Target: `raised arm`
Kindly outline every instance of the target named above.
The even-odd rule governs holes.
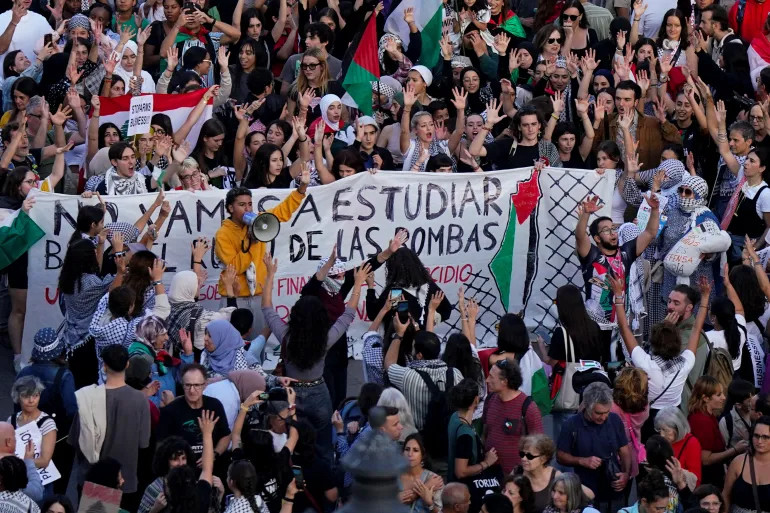
[[[698,285],[701,296],[699,308],[697,316],[689,338],[687,348],[694,354],[696,354],[698,344],[709,309],[709,302],[711,290],[711,285],[705,277],[701,276]]]
[[[729,136],[726,125],[727,112],[726,107],[723,101],[719,100],[716,106],[715,110],[718,130],[716,140],[720,154],[724,160],[726,165],[733,175],[738,176],[742,164],[740,164],[730,149],[728,139]]]
[[[464,131],[465,119],[465,110],[467,102],[468,92],[464,90],[461,91],[456,88],[452,88],[453,98],[451,101],[456,111],[455,129],[450,136],[448,144],[449,148],[451,154],[455,154],[457,149],[461,142]]]
[[[179,146],[187,137],[192,128],[197,122],[200,117],[203,113],[207,104],[218,92],[220,86],[216,85],[209,88],[198,103],[182,126],[174,134],[174,143]]]
[[[232,448],[236,449],[241,447],[241,437],[242,431],[248,412],[250,408],[261,403],[262,401],[259,397],[264,391],[260,390],[256,390],[251,393],[241,405],[237,416],[235,420],[231,434],[231,440]]]
[[[272,29],[271,34],[273,41],[278,41],[283,33],[285,28],[286,21],[287,5],[287,0],[279,0],[279,11],[277,20],[274,25]]]
[[[629,356],[638,345],[637,341],[629,325],[625,311],[625,284],[622,280],[610,275],[608,278],[614,294],[614,302],[620,333],[629,354]]]
[[[496,99],[492,99],[487,105],[485,110],[486,116],[486,120],[478,134],[474,138],[469,147],[469,153],[474,157],[486,157],[487,153],[484,143],[487,134],[491,133],[495,125],[505,117],[500,115],[500,110],[502,106]]]
[[[649,218],[644,231],[636,238],[636,250],[637,256],[641,255],[649,245],[657,236],[659,225],[660,211],[659,213],[660,200],[655,194],[649,193],[645,198],[651,209]]]
[[[439,290],[434,293],[430,300],[427,313],[426,320],[426,331],[430,332],[434,332],[435,322],[435,317],[436,311],[441,303],[444,299],[444,295],[443,291]]]
[[[263,308],[268,308],[272,307],[272,294],[273,284],[278,265],[278,259],[273,259],[269,251],[264,253],[263,260],[266,270],[265,278],[262,289],[261,304]]]
[[[587,231],[589,218],[591,214],[597,212],[600,208],[600,199],[598,196],[588,197],[577,208],[578,220],[575,230],[576,244],[576,250],[581,258],[587,256],[591,247],[591,243]]]
[[[205,481],[211,484],[213,480],[214,456],[214,448],[213,433],[215,425],[219,420],[214,411],[206,410],[202,410],[201,415],[197,420],[202,435],[203,449],[201,460],[201,471],[199,480]]]
[[[403,155],[406,155],[409,149],[411,140],[410,119],[411,110],[416,100],[414,86],[409,82],[403,92],[404,98],[404,105],[402,109],[402,117],[400,127],[400,133],[399,140],[400,150]]]
[[[579,147],[579,151],[581,158],[585,161],[591,153],[595,136],[595,132],[591,121],[588,112],[589,103],[587,99],[575,99],[575,109],[582,123],[584,133],[583,138]]]
[[[556,90],[550,98],[551,104],[552,102],[553,111],[549,119],[543,134],[543,139],[547,141],[552,141],[552,136],[558,122],[560,114],[564,111],[564,102],[561,93]]]
[[[770,299],[770,281],[762,264],[760,259],[755,250],[753,242],[747,236],[746,239],[745,248],[749,261],[748,263],[754,268],[760,287],[766,298]]]

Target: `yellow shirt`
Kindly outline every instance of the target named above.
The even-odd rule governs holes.
[[[266,244],[258,241],[251,241],[246,252],[242,251],[242,242],[245,247],[249,241],[246,225],[239,225],[230,219],[225,219],[215,236],[216,244],[216,255],[224,265],[235,265],[239,287],[239,297],[247,297],[251,295],[245,273],[253,261],[256,268],[256,284],[255,295],[262,295],[262,284],[266,276],[266,272],[263,261]],[[304,195],[294,189],[286,199],[269,212],[277,216],[280,222],[287,222],[300,205]],[[224,286],[220,278],[219,293],[224,296],[226,294]]]

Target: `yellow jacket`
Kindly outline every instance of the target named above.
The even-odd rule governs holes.
[[[240,286],[239,297],[246,297],[250,296],[249,286],[245,274],[251,263],[255,264],[257,281],[255,295],[261,295],[266,272],[263,261],[266,243],[251,241],[248,252],[243,253],[241,243],[248,244],[249,239],[246,225],[240,226],[230,219],[225,219],[215,236],[216,244],[216,254],[219,260],[226,265],[234,265],[236,269],[238,282]],[[282,222],[288,221],[299,206],[304,196],[294,189],[286,199],[270,211]],[[220,295],[225,295],[225,289],[220,279],[218,287]]]

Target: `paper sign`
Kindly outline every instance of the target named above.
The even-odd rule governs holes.
[[[24,459],[24,455],[28,441],[32,441],[34,448],[34,458],[40,457],[40,449],[42,442],[42,435],[38,427],[36,422],[31,422],[23,426],[18,427],[15,432],[16,438],[16,454],[19,458]],[[37,470],[40,476],[43,486],[53,482],[59,479],[61,475],[52,460],[45,469],[38,468]]]
[[[78,509],[78,513],[118,513],[120,510],[120,504],[122,496],[122,492],[118,489],[110,488],[90,482],[84,482],[83,490]]]
[[[153,113],[154,98],[153,95],[142,95],[131,98],[130,105],[127,135],[130,136],[137,134],[147,134],[150,132],[151,120]]]
[[[641,231],[645,231],[650,215],[651,209],[645,198],[638,210],[636,218],[637,226]],[[660,203],[659,212],[663,212],[668,201],[668,197],[664,196],[660,194],[656,194]],[[660,215],[660,222],[657,235],[659,236],[665,226],[667,219],[665,215]]]

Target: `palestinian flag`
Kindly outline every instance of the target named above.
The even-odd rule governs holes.
[[[0,208],[0,269],[3,269],[15,261],[29,249],[33,245],[45,235],[44,231],[21,209],[15,210]]]
[[[517,15],[513,14],[513,15],[504,21],[500,27],[507,32],[513,36],[520,38],[526,39],[526,34],[524,29]]]
[[[376,16],[371,15],[365,28],[361,35],[359,40],[351,45],[351,49],[343,66],[343,77],[342,85],[346,92],[342,100],[344,104],[358,109],[368,115],[372,115],[373,111],[372,102],[372,89],[371,82],[377,82],[380,76],[376,20]]]
[[[203,88],[193,92],[184,94],[153,94],[153,115],[160,113],[168,115],[171,120],[172,127],[175,131],[180,129],[204,95],[207,89]],[[127,138],[129,114],[132,95],[129,94],[117,97],[99,97],[101,103],[99,125],[109,122],[113,123],[120,128],[123,139]],[[203,113],[190,131],[186,138],[194,148],[196,144],[202,124],[212,117],[213,98],[204,109]]]
[[[402,39],[404,49],[408,48],[409,36],[409,27],[403,18],[405,9],[414,8],[415,22],[421,33],[422,48],[419,60],[416,64],[421,64],[431,69],[436,66],[440,58],[440,43],[442,36],[443,5],[442,0],[402,0],[398,5],[393,5],[385,23],[385,31],[396,34]]]

